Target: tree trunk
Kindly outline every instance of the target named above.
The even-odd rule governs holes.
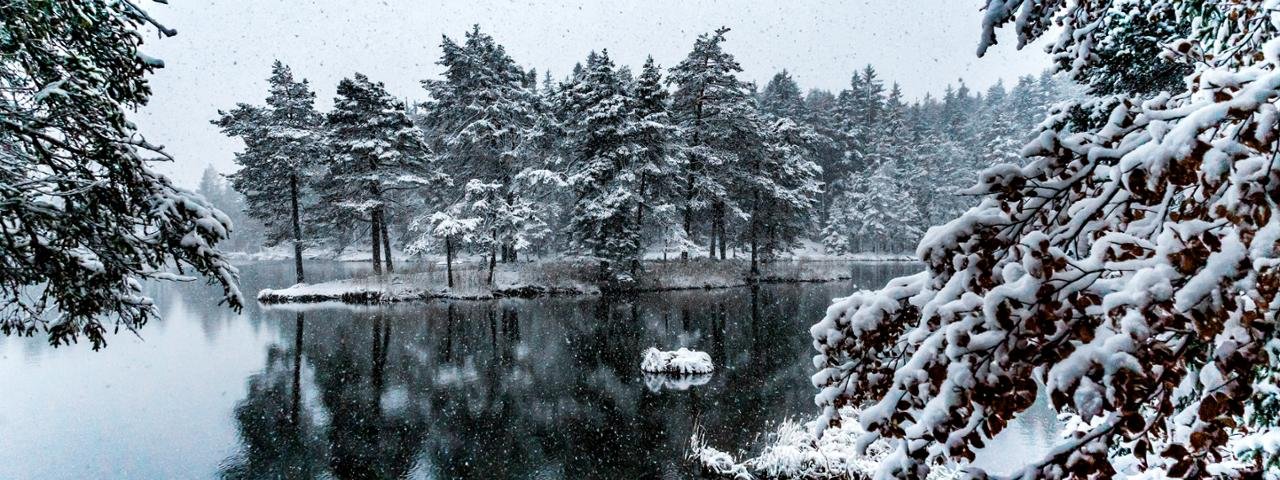
[[[382,272],[381,247],[381,233],[379,213],[376,210],[371,213],[371,236],[373,273],[380,276]]]
[[[381,232],[384,249],[385,272],[392,273],[394,272],[393,267],[392,252],[387,224],[387,215],[384,209],[380,209],[380,216]]]
[[[714,207],[710,225],[709,246],[708,258],[712,260],[716,259],[716,249],[717,229],[717,225],[714,214]]]
[[[487,282],[489,286],[493,286],[494,274],[497,258],[497,249],[499,248],[496,242],[496,236],[497,238],[496,230],[494,230],[492,236],[493,242],[491,242],[488,275]]]
[[[727,258],[726,248],[727,244],[727,239],[725,215],[725,208],[723,204],[721,204],[717,217],[720,239],[719,237],[720,259],[725,261]]]
[[[691,206],[692,200],[692,190],[693,180],[691,175],[688,181],[689,192],[686,196],[686,201],[684,206],[683,219],[683,225],[686,236],[681,255],[682,261],[686,262],[690,259],[690,254],[688,246],[692,241],[693,237],[692,220],[692,210]]]
[[[759,274],[757,248],[758,214],[759,194],[758,192],[753,195],[753,200],[750,224],[750,228],[751,270],[751,276],[754,280]]]
[[[297,283],[303,283],[305,279],[302,256],[302,239],[301,224],[299,208],[299,191],[298,178],[296,174],[291,174],[290,179],[290,191],[292,211],[293,242],[295,257],[295,270]]]
[[[448,234],[445,238],[446,254],[447,284],[450,289],[454,287],[453,269],[452,267],[453,259],[453,253],[452,236]]]

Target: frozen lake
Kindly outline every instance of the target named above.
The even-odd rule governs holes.
[[[619,300],[594,297],[408,304],[379,308],[312,307],[304,311],[248,306],[240,316],[216,305],[217,292],[202,285],[157,285],[152,290],[164,318],[141,329],[141,339],[125,332],[110,336],[107,349],[93,353],[86,345],[53,349],[41,338],[0,338],[0,478],[680,478],[694,475],[683,459],[694,423],[701,422],[714,446],[731,451],[750,444],[780,420],[813,414],[810,325],[821,317],[831,298],[851,292],[851,282],[643,294]],[[1040,403],[988,446],[978,462],[1000,472],[1038,457],[1058,433],[1053,413]],[[668,349],[684,346],[709,352],[718,369],[707,382],[657,382],[639,372],[640,353],[650,346]],[[261,288],[289,285],[293,270],[287,262],[242,266],[242,289],[250,299]],[[868,288],[919,267],[910,264],[854,264],[854,283]],[[311,263],[308,274],[313,282],[349,276],[364,265]]]

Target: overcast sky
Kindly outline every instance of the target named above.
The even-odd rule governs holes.
[[[163,40],[149,37],[142,51],[167,62],[152,79],[154,93],[150,103],[135,116],[143,134],[154,143],[162,144],[179,160],[157,166],[184,186],[194,186],[206,164],[228,173],[236,169],[232,156],[240,146],[209,123],[219,109],[229,109],[239,102],[263,103],[271,61],[281,59],[314,85],[322,109],[329,108],[337,81],[358,71],[387,84],[393,94],[417,101],[426,96],[418,81],[437,76],[441,34],[459,38],[475,23],[495,37],[521,65],[563,76],[591,50],[607,49],[617,63],[638,67],[649,54],[666,68],[684,58],[697,35],[725,25],[731,28],[726,47],[743,65],[745,78],[763,84],[778,70],[788,69],[805,90],[813,87],[837,90],[845,87],[853,70],[872,63],[886,80],[899,82],[910,98],[939,92],[962,77],[972,88],[985,89],[998,80],[1039,72],[1049,64],[1039,45],[1017,51],[1010,36],[980,60],[976,54],[982,0],[788,0],[780,1],[710,0],[621,0],[582,2],[527,0],[170,0],[168,5],[149,3],[149,13],[180,34]]]

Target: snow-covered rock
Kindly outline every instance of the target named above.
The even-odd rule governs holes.
[[[643,354],[641,370],[645,372],[654,373],[701,374],[714,372],[714,366],[709,355],[705,352],[690,350],[683,348],[673,351],[662,351],[655,348],[649,348]]]

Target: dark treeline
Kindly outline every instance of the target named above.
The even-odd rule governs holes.
[[[444,37],[441,78],[421,82],[430,100],[412,105],[388,93],[383,85],[359,73],[340,81],[332,112],[317,112],[311,86],[278,61],[273,67],[266,105],[240,104],[214,122],[246,145],[235,157],[241,169],[228,178],[239,199],[213,179],[201,184],[206,196],[230,210],[243,210],[261,225],[263,245],[294,244],[301,281],[301,247],[369,248],[376,273],[395,270],[392,252],[445,255],[450,266],[460,252],[482,255],[488,267],[534,255],[565,254],[598,258],[616,279],[632,276],[646,252],[672,258],[750,258],[752,265],[800,247],[802,239],[821,242],[829,253],[903,252],[916,243],[926,227],[953,217],[969,204],[962,192],[984,166],[1018,160],[1018,150],[1048,105],[1066,94],[1053,77],[1023,77],[1010,89],[999,83],[985,92],[974,92],[961,81],[940,96],[907,101],[896,83],[885,83],[871,66],[853,74],[848,88],[837,92],[815,89],[805,92],[786,70],[777,74],[762,88],[740,78],[743,69],[725,48],[727,28],[699,36],[685,59],[667,69],[650,59],[636,70],[615,64],[607,51],[592,52],[563,79],[522,67],[477,26],[460,42]]]

